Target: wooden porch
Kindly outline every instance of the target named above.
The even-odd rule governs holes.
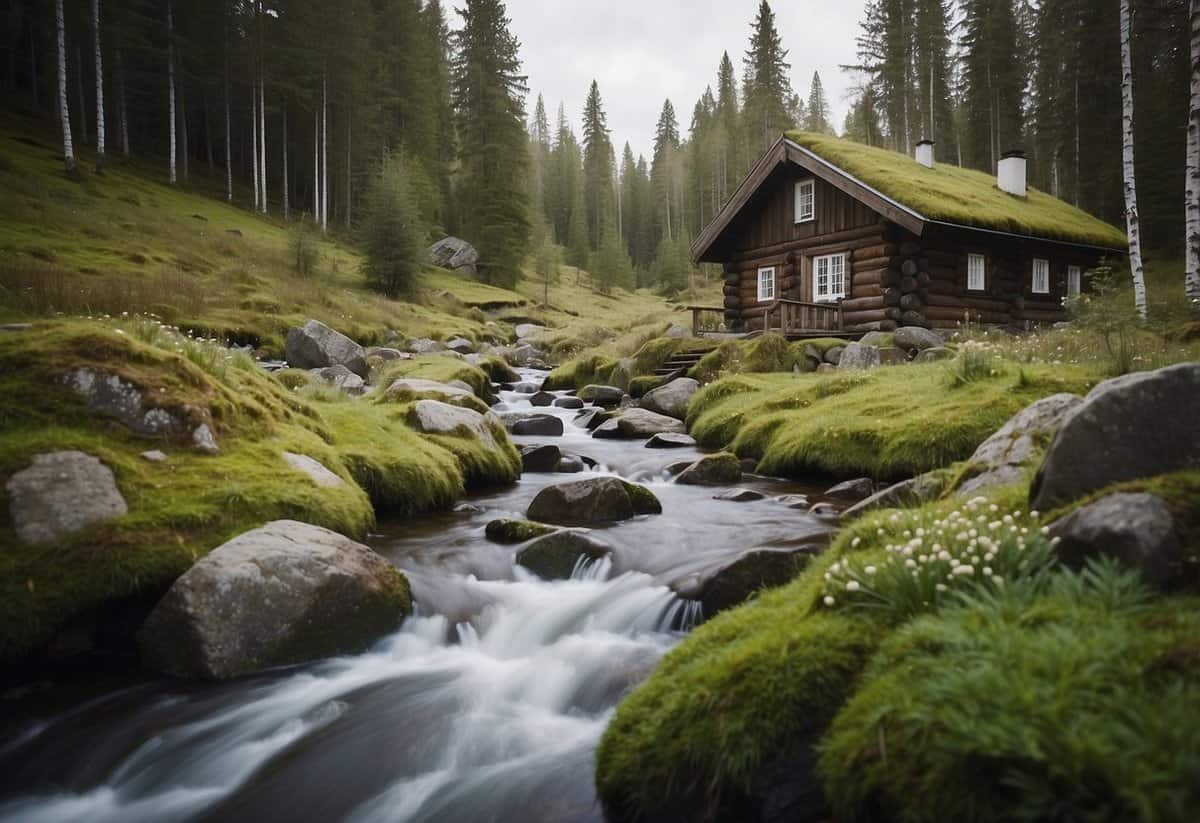
[[[790,339],[800,339],[822,337],[836,337],[857,338],[861,334],[845,331],[844,313],[841,303],[815,303],[779,298],[763,307],[745,312],[744,319],[762,318],[762,328],[741,336],[751,337],[770,332],[778,333]],[[721,307],[699,306],[686,306],[693,314],[693,333],[699,336],[719,330],[725,309]],[[714,313],[718,316],[715,325],[711,317]]]

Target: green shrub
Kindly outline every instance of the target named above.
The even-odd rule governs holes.
[[[1134,574],[1106,565],[973,595],[959,606],[913,621],[888,637],[871,663],[854,698],[840,711],[822,746],[820,769],[836,820],[954,821],[1186,821],[1200,808],[1200,680],[1200,605],[1193,599],[1151,599]]]
[[[406,163],[398,156],[386,156],[378,174],[369,186],[364,201],[360,235],[365,254],[363,270],[369,281],[386,295],[393,297],[412,294],[415,290],[418,276],[424,264],[426,229],[421,222],[418,205],[409,187]]]
[[[767,333],[751,342],[742,361],[742,371],[757,373],[778,372],[791,372],[797,361],[797,356],[785,337],[776,333]]]
[[[998,372],[996,358],[987,345],[968,341],[963,343],[958,354],[946,368],[948,384],[953,387],[966,385],[995,376]],[[1028,375],[1022,377],[1023,385],[1028,385]]]
[[[311,221],[306,214],[302,214],[300,218],[293,225],[290,232],[290,244],[293,268],[297,276],[308,278],[315,275],[319,265],[321,256],[318,239],[315,231],[315,221]]]

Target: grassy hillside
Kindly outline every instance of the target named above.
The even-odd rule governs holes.
[[[567,267],[549,290],[549,306],[542,309],[543,284],[526,280],[513,292],[430,267],[411,301],[388,300],[368,290],[360,270],[361,259],[341,227],[328,239],[313,238],[319,255],[314,274],[303,278],[296,273],[294,243],[296,228],[276,215],[262,217],[247,210],[248,193],[238,190],[235,205],[224,203],[224,177],[193,166],[190,180],[176,189],[165,184],[165,165],[114,161],[101,176],[90,171],[94,162],[85,150],[81,156],[82,179],[76,182],[64,176],[57,136],[42,125],[12,117],[0,133],[0,275],[0,322],[51,314],[88,315],[151,314],[185,328],[278,351],[287,328],[316,317],[364,343],[378,342],[389,328],[410,337],[508,334],[485,323],[534,320],[562,329],[566,335],[587,335],[600,327],[617,330],[686,317],[655,294],[619,291],[609,297],[592,290],[589,275]]]

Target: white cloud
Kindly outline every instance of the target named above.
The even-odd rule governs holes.
[[[693,107],[707,85],[714,85],[721,52],[728,51],[739,76],[759,0],[730,0],[711,4],[672,0],[506,0],[513,31],[521,42],[521,55],[530,85],[529,112],[539,92],[543,94],[552,123],[560,100],[578,131],[579,115],[592,78],[598,81],[617,151],[627,139],[636,153],[650,154],[658,114],[665,98],[671,98],[685,134]],[[806,0],[802,3],[777,1],[772,4],[785,49],[789,49],[793,88],[806,99],[814,69],[819,71],[838,127],[847,109],[846,94],[854,79],[838,65],[855,63],[855,44],[865,0]]]

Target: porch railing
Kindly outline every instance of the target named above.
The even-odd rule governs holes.
[[[840,303],[815,303],[784,299],[777,299],[768,306],[764,314],[764,331],[777,331],[785,335],[790,332],[828,331],[833,332],[841,331],[843,327],[843,315]]]
[[[723,322],[725,309],[723,307],[701,306],[691,305],[684,307],[692,312],[692,332],[697,335],[704,331],[716,331],[720,329]]]

